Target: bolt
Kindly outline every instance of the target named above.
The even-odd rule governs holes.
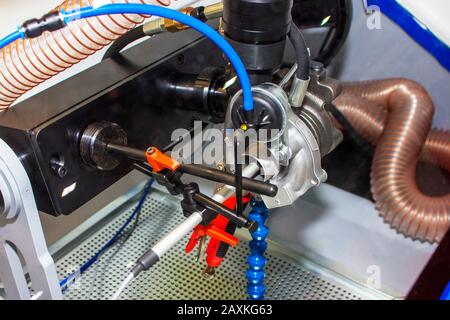
[[[312,61],[311,64],[311,69],[314,71],[322,71],[324,67],[325,66],[321,63],[316,61]]]
[[[50,161],[50,162],[51,167],[55,173],[59,178],[63,178],[67,175],[68,171],[66,167],[65,168],[64,160],[62,156],[54,156]]]
[[[177,61],[178,65],[183,65],[185,62],[185,56],[182,54],[181,54],[177,56]]]
[[[61,178],[65,177],[67,174],[67,169],[63,166],[59,167],[56,171],[57,175]]]
[[[148,149],[147,152],[147,153],[151,155],[155,154],[156,151],[155,148],[152,147]]]
[[[217,170],[225,172],[226,170],[226,166],[223,162],[218,164],[217,164],[216,168]]]

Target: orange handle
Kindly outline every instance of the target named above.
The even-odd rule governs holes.
[[[211,226],[207,228],[206,233],[208,235],[212,238],[218,240],[218,241],[226,243],[232,246],[236,246],[239,242],[239,239],[225,232],[219,228],[215,226]]]
[[[167,156],[158,149],[154,147],[152,147],[147,150],[146,155],[147,161],[152,168],[154,172],[159,172],[165,169],[168,169],[172,171],[176,171],[181,165],[181,164],[171,158],[172,157]]]

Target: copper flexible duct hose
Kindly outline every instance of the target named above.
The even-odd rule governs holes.
[[[382,134],[389,116],[386,106],[380,104],[357,95],[348,93],[344,88],[343,94],[336,99],[335,103],[339,110],[350,122],[358,134],[362,136],[367,141],[376,147],[378,140]],[[424,145],[419,160],[434,164],[449,172],[450,172],[450,131],[439,129],[433,129],[429,134]]]
[[[344,91],[334,102],[338,109],[352,125],[356,132],[372,145],[376,145],[383,132],[388,116],[388,112],[384,106],[376,103],[360,96],[353,95],[349,94]],[[343,129],[338,123],[336,124],[342,129]]]
[[[435,164],[449,172],[450,172],[450,132],[445,130],[436,129],[431,131],[427,139],[422,152],[420,160]]]
[[[54,32],[46,32],[40,38],[19,40],[2,49],[0,53],[0,111],[5,110],[18,98],[31,89],[89,56],[106,46],[126,32],[144,21],[145,16],[127,14],[96,17],[70,23],[68,27]],[[94,0],[67,0],[54,10],[63,9],[67,11],[92,5]],[[116,0],[111,3],[133,3],[170,5],[171,0]]]
[[[439,197],[431,197],[423,194],[417,186],[415,174],[419,158],[426,161],[434,163],[450,171],[450,132],[441,130],[433,130],[429,135],[434,111],[433,102],[425,90],[415,82],[403,79],[384,80],[352,83],[345,84],[344,92],[335,102],[338,109],[343,113],[359,134],[372,144],[377,145],[373,161],[371,178],[372,192],[377,208],[386,221],[399,232],[418,240],[432,242],[439,242],[448,230],[450,223],[450,195]]]

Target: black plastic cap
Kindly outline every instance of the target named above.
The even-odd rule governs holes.
[[[137,263],[131,272],[132,272],[135,277],[142,271],[146,271],[159,261],[159,257],[154,251],[150,249],[150,250],[146,252],[143,256],[140,257]]]
[[[250,44],[267,44],[280,41],[286,37],[290,29],[291,19],[291,12],[293,4],[293,0],[224,0],[223,27],[227,36],[233,40]]]

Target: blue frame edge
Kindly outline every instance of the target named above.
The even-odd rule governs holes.
[[[450,280],[449,282],[441,297],[440,296],[440,300],[449,300],[450,302]]]
[[[398,25],[417,42],[437,59],[443,67],[444,66],[450,72],[450,48],[438,38],[428,29],[424,28],[422,24],[419,23],[413,15],[404,8],[395,0],[367,0],[367,5],[370,6],[374,5],[379,7],[382,12]]]

